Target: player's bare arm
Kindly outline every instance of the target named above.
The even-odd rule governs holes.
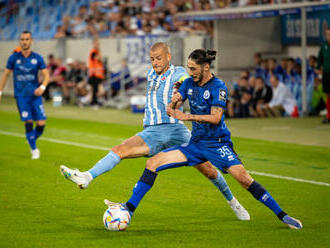
[[[2,76],[0,83],[0,102],[2,97],[2,92],[7,82],[7,80],[9,76],[12,71],[12,70],[6,68]]]
[[[220,123],[222,116],[224,112],[223,108],[214,106],[211,108],[211,112],[210,115],[200,115],[186,114],[179,110],[172,111],[175,113],[171,115],[171,116],[183,121],[193,121],[201,123],[208,123],[216,125]]]
[[[44,69],[42,70],[41,70],[43,77],[43,81],[41,85],[35,90],[34,94],[37,96],[41,96],[45,90],[49,81],[49,74],[48,69]]]

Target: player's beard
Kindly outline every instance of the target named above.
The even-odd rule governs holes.
[[[25,51],[29,50],[31,46],[32,45],[30,45],[26,44],[28,45],[23,46],[25,45],[21,45],[22,50]]]
[[[196,84],[200,84],[204,76],[204,74],[202,70],[198,77],[194,77],[194,81]]]

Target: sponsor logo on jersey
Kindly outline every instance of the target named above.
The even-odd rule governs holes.
[[[220,89],[219,94],[219,100],[222,101],[226,101],[226,91],[222,89]]]
[[[31,61],[32,64],[36,65],[37,64],[37,60],[33,58]]]
[[[231,161],[235,159],[233,155],[229,155],[228,157],[228,161]]]
[[[204,90],[203,98],[205,99],[209,99],[210,97],[210,93],[207,89],[205,92]]]
[[[192,89],[189,89],[188,91],[188,95],[192,95]]]
[[[22,114],[23,119],[24,118],[28,117],[28,112],[27,111],[23,111]]]
[[[166,80],[166,76],[164,76],[160,79],[163,81]]]

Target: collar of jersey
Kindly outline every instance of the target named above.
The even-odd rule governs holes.
[[[212,72],[212,77],[203,85],[198,87],[205,87],[211,82],[215,79],[215,76]]]

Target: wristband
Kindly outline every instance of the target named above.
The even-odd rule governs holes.
[[[47,88],[43,85],[41,85],[40,88],[44,90]]]
[[[0,96],[2,96],[2,91],[0,91]]]

